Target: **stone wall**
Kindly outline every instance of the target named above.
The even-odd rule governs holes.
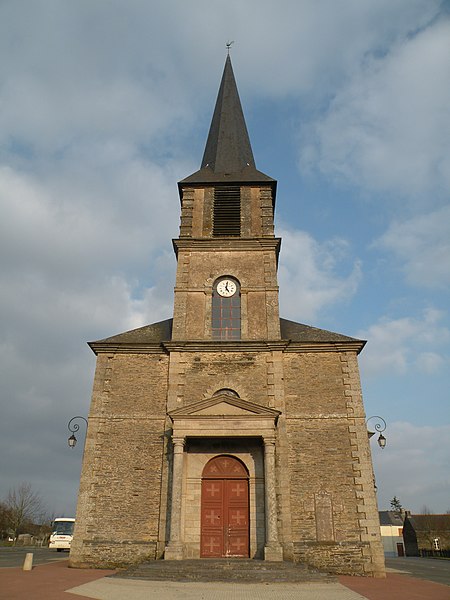
[[[343,573],[383,575],[384,560],[381,542],[372,466],[355,353],[335,352],[285,353],[284,366],[288,452],[287,460],[289,465],[292,533],[295,560],[303,560],[316,567]]]
[[[154,557],[159,528],[164,441],[166,435],[165,426],[165,405],[167,390],[168,357],[161,354],[121,354],[111,355],[101,354],[98,358],[81,479],[74,537],[70,555],[70,566],[111,566],[140,560],[144,557]]]
[[[96,373],[80,490],[75,536],[70,558],[72,566],[116,566],[144,559],[160,558],[168,538],[171,488],[171,445],[167,443],[172,431],[165,411],[189,405],[210,397],[221,388],[232,388],[245,400],[280,411],[276,444],[276,471],[279,539],[283,546],[285,559],[296,559],[333,572],[375,575],[382,573],[384,562],[380,538],[372,469],[355,352],[245,351],[172,352],[170,358],[161,351],[147,354],[100,354]],[[230,442],[212,439],[199,444],[189,440],[185,452],[182,525],[186,556],[198,557],[199,468],[217,452]],[[262,454],[258,451],[258,471],[251,478],[252,556],[261,556],[263,532]],[[252,442],[244,438],[234,442],[233,452],[251,465],[248,453]]]
[[[257,352],[199,352],[193,353],[185,352],[182,357],[184,361],[184,373],[182,395],[180,399],[179,406],[190,404],[201,399],[210,397],[218,390],[224,388],[234,389],[240,397],[267,407],[268,399],[267,389],[269,376],[268,371],[267,358],[271,353]]]

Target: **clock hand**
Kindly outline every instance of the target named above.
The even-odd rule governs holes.
[[[228,293],[229,291],[228,286],[228,282],[226,282],[225,285],[225,289]]]

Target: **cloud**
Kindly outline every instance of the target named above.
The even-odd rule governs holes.
[[[172,314],[172,291],[175,273],[175,261],[169,240],[177,231],[179,204],[171,162],[162,167],[130,155],[108,161],[99,146],[90,159],[60,160],[52,172],[48,164],[32,173],[9,166],[0,167],[0,289],[0,312],[2,336],[0,343],[0,377],[2,384],[2,411],[0,443],[1,498],[9,487],[27,480],[42,493],[49,511],[74,512],[82,454],[77,450],[70,454],[66,444],[68,419],[75,414],[87,415],[96,359],[87,346],[86,341],[101,338],[168,317]]]
[[[62,3],[45,0],[38,4],[2,3],[0,23],[0,53],[9,58],[0,65],[2,110],[0,116],[0,140],[12,151],[45,152],[62,151],[83,138],[104,139],[112,136],[152,145],[150,140],[172,128],[172,134],[186,133],[198,117],[195,110],[201,105],[210,116],[210,82],[218,80],[217,65],[223,62],[226,41],[230,35],[236,40],[233,52],[239,67],[240,88],[245,95],[251,91],[271,97],[311,94],[321,100],[339,88],[341,80],[353,74],[362,57],[383,51],[399,39],[404,39],[412,29],[425,26],[439,12],[440,0],[380,0],[372,5],[343,0],[337,11],[332,0],[323,2],[286,0],[282,10],[270,0],[215,2],[213,11],[210,2],[181,3],[177,0],[148,4],[136,0],[124,4]]]
[[[368,329],[358,332],[357,337],[370,340],[360,360],[361,365],[364,376],[372,377],[381,374],[385,376],[392,374],[403,375],[412,369],[418,369],[426,373],[434,373],[450,361],[447,355],[436,353],[436,347],[443,346],[443,352],[450,339],[450,330],[441,323],[447,315],[442,311],[431,308],[424,311],[421,318],[405,317],[394,319],[382,318]]]
[[[0,66],[2,110],[0,117],[0,141],[12,152],[26,150],[31,153],[62,152],[83,139],[103,140],[113,138],[148,144],[151,138],[177,123],[180,127],[192,118],[193,112],[183,93],[184,78],[182,65],[173,59],[173,52],[168,51],[170,44],[160,27],[170,14],[153,5],[146,8],[132,3],[122,6],[117,3],[108,7],[91,3],[59,3],[45,1],[24,7],[22,2],[3,4],[0,31],[0,48],[2,55],[10,57]],[[121,44],[126,38],[126,50]]]
[[[385,233],[374,243],[374,247],[391,251],[402,266],[407,281],[411,284],[422,287],[448,289],[450,282],[450,205],[425,214],[421,214],[406,220],[393,222]]]
[[[0,167],[0,200],[3,218],[0,227],[0,248],[4,267],[17,272],[18,267],[29,271],[45,269],[55,277],[79,281],[77,272],[81,267],[84,282],[88,273],[97,278],[101,272],[126,269],[132,263],[140,268],[150,252],[158,252],[176,230],[179,209],[173,171],[169,164],[162,168],[131,156],[118,160],[107,161],[99,147],[90,158],[60,162],[52,173],[47,170],[36,174],[9,167]]]
[[[406,195],[410,202],[420,199],[428,204],[446,197],[450,183],[450,19],[444,14],[429,25],[404,34],[378,55],[368,56],[331,100],[327,109],[306,132],[313,141],[304,147],[301,163],[303,168],[315,168],[325,174],[373,192],[389,192],[389,200],[397,198],[403,203]],[[430,193],[435,197],[432,202]]]
[[[450,509],[450,479],[447,466],[450,462],[450,446],[442,442],[450,438],[450,425],[435,426],[417,426],[406,421],[389,423],[388,428],[384,434],[387,439],[387,446],[382,452],[374,445],[372,453],[378,491],[379,506],[380,510],[390,509],[390,501],[395,494],[405,509],[419,513],[423,505],[429,506],[432,511],[438,513],[444,513]]]
[[[360,279],[361,266],[355,259],[349,268],[350,272],[344,275],[340,273],[341,263],[348,264],[348,245],[346,241],[336,238],[321,244],[306,232],[280,228],[279,232],[283,240],[278,276],[281,291],[280,298],[280,310],[283,317],[309,322],[314,321],[321,311],[336,303],[349,301],[357,289]]]
[[[290,0],[283,2],[283,8],[269,0],[248,1],[244,5],[237,0],[232,0],[218,9],[215,17],[216,29],[209,27],[215,36],[217,29],[231,32],[236,43],[232,51],[239,61],[243,90],[252,89],[272,97],[289,96],[300,96],[303,102],[312,100],[323,102],[325,97],[339,89],[342,79],[346,80],[354,72],[362,57],[383,52],[398,39],[402,39],[416,28],[426,26],[439,12],[440,0],[416,1],[401,0],[395,3],[383,0],[373,3],[362,3],[351,0],[342,0],[337,11],[334,0],[326,0],[319,3],[313,0]],[[190,13],[194,20],[203,19],[199,14]]]
[[[416,363],[417,368],[421,371],[428,374],[432,374],[440,371],[449,361],[442,356],[434,352],[423,352],[418,355]]]

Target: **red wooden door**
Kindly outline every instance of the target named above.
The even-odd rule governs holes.
[[[235,458],[227,456],[220,456],[210,461],[204,469],[202,483],[201,514],[201,557],[249,557],[249,494],[248,475],[243,464]]]

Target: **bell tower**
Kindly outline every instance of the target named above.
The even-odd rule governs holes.
[[[276,189],[276,181],[256,169],[230,58],[226,62],[200,170],[179,182],[181,209],[180,236],[173,241],[178,263],[175,292],[172,340],[177,341],[186,340],[223,341],[280,339],[280,327],[278,303],[277,267],[280,239],[274,237],[274,212]]]

